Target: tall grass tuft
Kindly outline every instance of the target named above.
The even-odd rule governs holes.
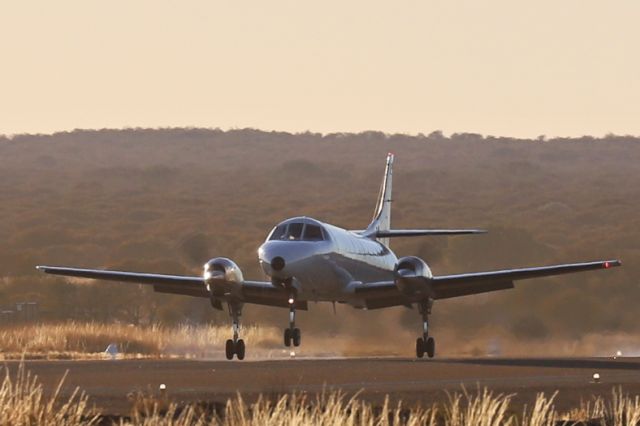
[[[486,388],[474,395],[468,393],[465,389],[463,394],[455,393],[449,396],[449,404],[446,410],[446,424],[453,426],[495,426],[508,424],[512,424],[514,420],[513,415],[508,415],[508,409],[513,395],[507,395],[501,394],[495,395]],[[463,403],[463,395],[465,400]]]
[[[415,426],[421,425],[434,426],[440,424],[436,407],[426,409],[404,409],[401,403],[391,406],[388,397],[382,407],[376,407],[360,399],[356,395],[348,399],[342,392],[324,392],[314,398],[304,394],[296,394],[284,395],[274,401],[262,397],[252,404],[247,404],[239,394],[237,398],[227,402],[224,417],[221,424],[237,426],[262,425],[269,426],[283,425],[292,426],[296,425],[309,426],[315,425],[380,426],[402,425]]]
[[[41,425],[69,426],[82,424],[89,425],[96,423],[97,416],[91,415],[88,406],[88,397],[76,388],[67,401],[59,401],[59,394],[64,382],[64,377],[59,383],[52,396],[45,397],[42,385],[38,383],[37,377],[32,375],[21,364],[13,378],[6,369],[4,379],[0,387],[0,425],[20,426]]]
[[[557,424],[558,415],[555,409],[553,402],[556,397],[558,392],[556,391],[551,397],[547,397],[544,393],[538,393],[534,404],[530,412],[525,407],[522,418],[521,424],[524,426],[553,426]]]
[[[621,388],[612,390],[612,399],[609,404],[609,410],[605,414],[607,425],[619,426],[634,425],[640,425],[640,396],[631,397],[627,394],[624,394]]]

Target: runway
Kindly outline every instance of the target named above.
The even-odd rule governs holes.
[[[515,403],[530,404],[538,392],[552,393],[558,389],[559,394],[556,405],[559,409],[574,407],[598,394],[610,398],[612,388],[620,386],[629,393],[640,394],[640,358],[476,358],[419,360],[403,358],[339,358],[335,359],[291,359],[259,361],[141,360],[43,361],[25,361],[26,368],[38,376],[48,393],[52,392],[63,375],[68,372],[62,395],[70,395],[76,385],[85,391],[97,406],[112,414],[127,414],[131,407],[126,395],[137,390],[155,393],[160,384],[165,384],[171,398],[176,401],[212,401],[223,402],[240,391],[248,400],[262,393],[271,396],[292,391],[313,393],[337,389],[350,393],[361,391],[363,398],[376,402],[382,401],[388,393],[393,400],[401,399],[409,404],[416,403],[428,404],[447,399],[447,392],[461,391],[463,386],[468,390],[475,390],[479,385],[503,393],[516,393]],[[5,365],[13,372],[20,363],[16,361],[7,361]],[[597,372],[601,377],[600,383],[593,383],[592,375]]]

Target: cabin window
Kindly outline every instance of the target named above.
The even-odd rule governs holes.
[[[316,225],[307,224],[305,227],[304,233],[303,240],[308,241],[321,241],[323,240],[323,236],[322,231],[320,227]]]

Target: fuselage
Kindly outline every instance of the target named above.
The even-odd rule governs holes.
[[[354,295],[350,288],[361,282],[368,283],[393,279],[393,272],[398,259],[390,249],[380,242],[347,230],[306,217],[297,217],[283,221],[274,228],[258,251],[260,266],[274,283],[287,282],[296,289],[297,299],[309,301],[337,301],[349,303],[357,307],[361,304]]]

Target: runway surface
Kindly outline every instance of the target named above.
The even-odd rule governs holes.
[[[63,395],[69,395],[76,386],[87,392],[97,406],[112,414],[126,414],[131,408],[126,395],[137,390],[156,393],[160,384],[165,384],[172,399],[176,401],[223,401],[239,392],[250,399],[261,393],[271,396],[291,391],[320,392],[324,389],[341,389],[349,393],[362,391],[362,397],[375,402],[382,401],[387,393],[394,400],[401,399],[407,403],[429,404],[447,399],[447,392],[461,391],[463,386],[470,390],[485,386],[500,393],[516,393],[515,404],[531,404],[537,392],[559,392],[556,406],[561,409],[576,407],[581,400],[588,401],[594,394],[610,398],[612,388],[620,386],[629,393],[640,394],[640,358],[563,358],[559,359],[523,358],[487,358],[419,360],[400,358],[339,358],[335,359],[291,359],[259,361],[138,360],[60,361],[25,361],[27,369],[38,375],[48,393],[52,392],[63,375],[68,371]],[[16,369],[19,362],[10,361],[4,364],[12,371]],[[593,383],[592,375],[597,372],[601,377],[600,383]]]

